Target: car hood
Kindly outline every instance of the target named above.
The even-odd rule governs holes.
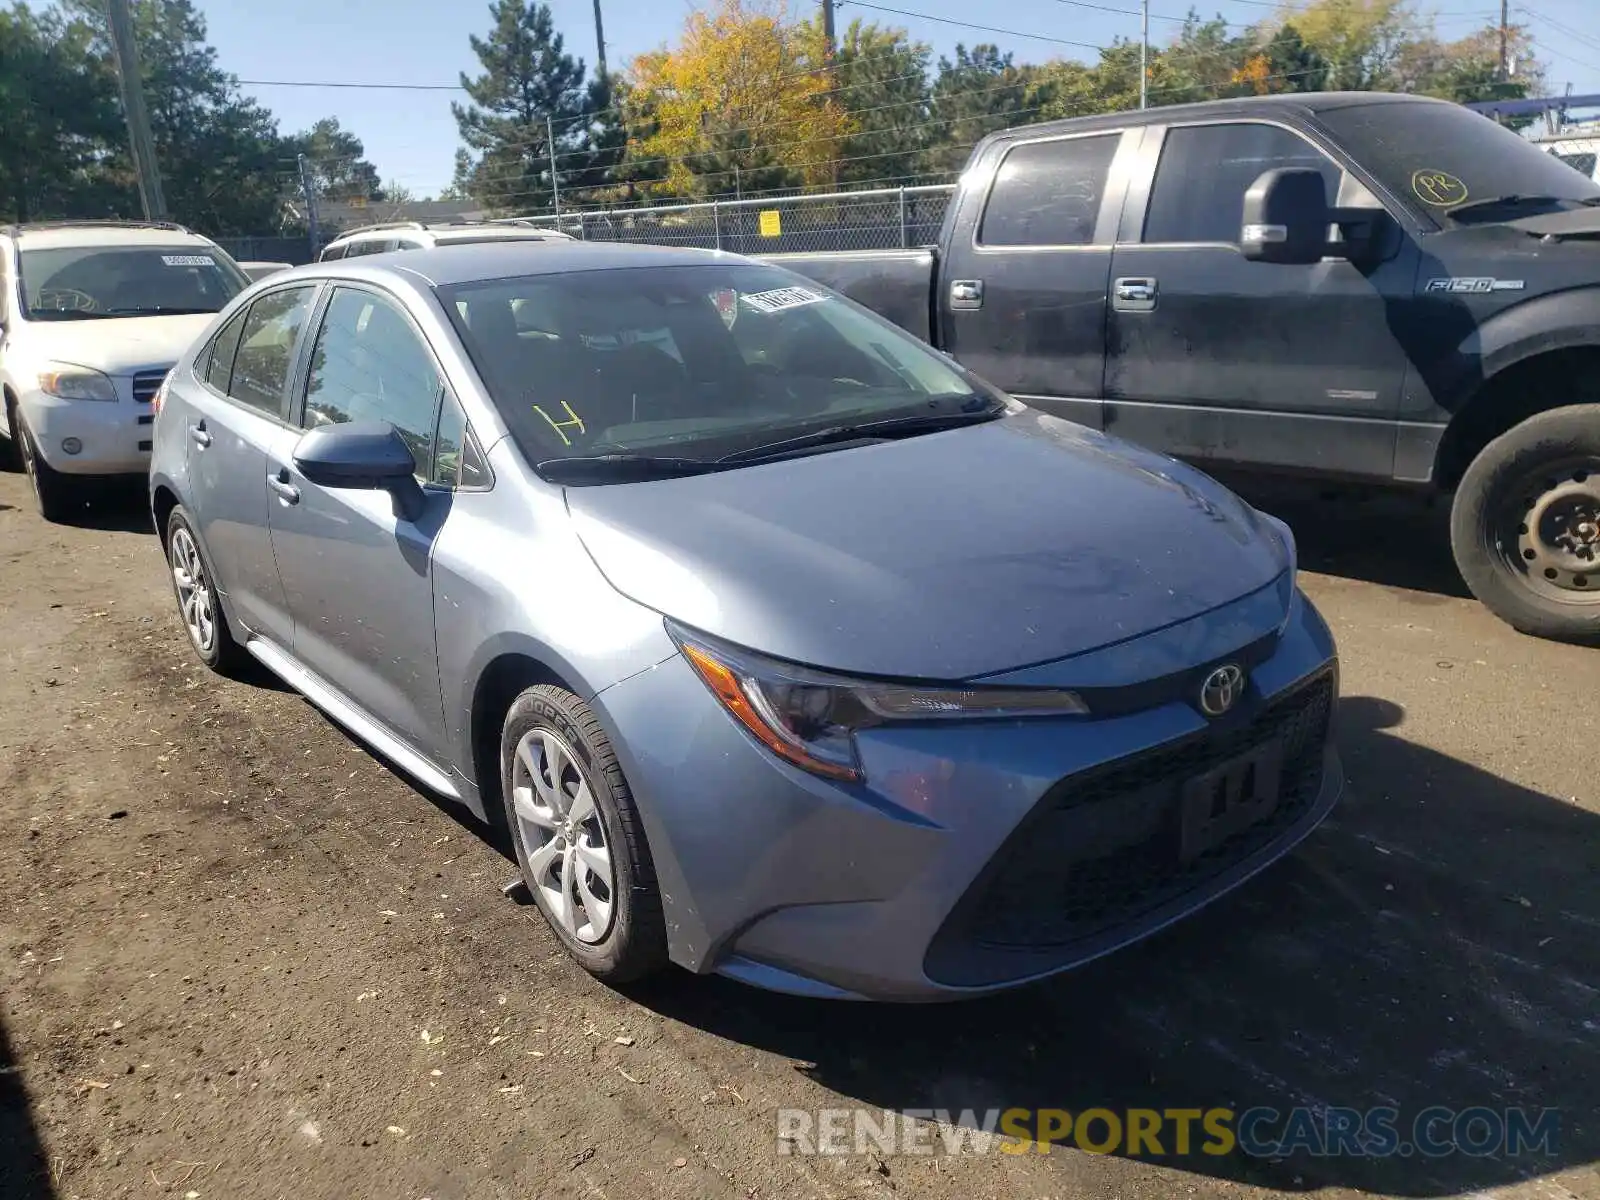
[[[29,358],[69,363],[113,375],[127,375],[146,370],[170,368],[215,318],[215,313],[141,317],[124,317],[74,321],[34,321],[27,325],[26,348]]]
[[[577,532],[604,576],[624,595],[706,633],[776,657],[853,674],[922,679],[965,679],[1064,658],[1188,620],[1265,587],[1289,567],[1289,552],[1252,510],[1211,479],[1172,460],[1044,414],[1026,410],[984,425],[678,479],[566,489]]]

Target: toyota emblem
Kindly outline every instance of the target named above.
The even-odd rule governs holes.
[[[1237,664],[1227,663],[1213,670],[1205,679],[1200,690],[1199,705],[1202,712],[1209,717],[1219,717],[1230,711],[1243,693],[1245,685],[1245,674]]]

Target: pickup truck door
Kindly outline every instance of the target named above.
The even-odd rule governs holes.
[[[1037,408],[1100,429],[1103,424],[1101,401],[1106,358],[1106,303],[1114,240],[1130,167],[1136,163],[1140,131],[1107,130],[1067,136],[1008,139],[997,144],[963,191],[940,266],[938,305],[940,346],[979,376]]]
[[[1412,301],[1418,267],[1417,243],[1396,229],[1387,260],[1360,265],[1331,257],[1311,266],[1248,262],[1237,249],[1244,193],[1263,171],[1282,167],[1320,169],[1329,183],[1329,202],[1376,207],[1377,201],[1357,177],[1305,133],[1278,122],[1233,119],[1148,128],[1113,256],[1106,418],[1107,430],[1174,455],[1205,461],[1377,479],[1392,478],[1397,424],[1408,358],[1395,331]]]

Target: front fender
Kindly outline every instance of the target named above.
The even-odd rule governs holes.
[[[1490,378],[1523,361],[1548,352],[1582,346],[1600,346],[1600,287],[1584,287],[1543,295],[1494,314],[1477,325],[1459,344],[1430,385],[1437,404],[1451,414],[1459,412]]]

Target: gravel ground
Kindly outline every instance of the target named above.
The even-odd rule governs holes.
[[[1350,782],[1346,802],[1298,853],[1192,921],[1059,981],[991,1002],[909,1009],[803,1003],[677,972],[623,995],[595,984],[568,963],[534,912],[502,897],[509,859],[466,816],[414,789],[300,700],[265,678],[231,683],[207,674],[187,651],[155,541],[134,497],[73,528],[42,524],[18,475],[0,476],[0,602],[5,613],[0,745],[0,1198],[128,1197],[462,1200],[507,1197],[1244,1197],[1282,1194],[1600,1198],[1600,795],[1593,755],[1600,718],[1600,654],[1518,637],[1460,594],[1435,515],[1305,495],[1270,499],[1301,535],[1307,586],[1339,635],[1345,671],[1339,733]],[[1058,1148],[1048,1154],[804,1157],[779,1153],[778,1108],[1210,1107],[1558,1108],[1560,1129],[1550,1156],[1129,1158]]]

